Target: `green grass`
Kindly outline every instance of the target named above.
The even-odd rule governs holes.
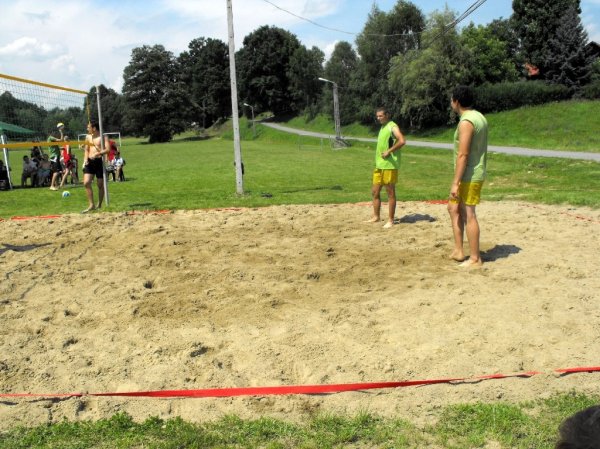
[[[568,101],[530,107],[526,107],[504,112],[486,114],[490,127],[489,144],[495,145],[541,149],[595,152],[600,152],[600,136],[597,131],[600,127],[600,101]],[[452,142],[455,126],[448,126],[417,132],[406,132],[407,138],[417,140],[428,140],[438,142]],[[333,120],[320,116],[311,121],[303,117],[299,117],[285,123],[289,126],[319,132],[333,133]],[[342,135],[356,137],[375,137],[375,132],[370,127],[353,124],[342,128]]]
[[[92,422],[66,422],[29,428],[22,427],[0,434],[0,447],[5,449],[44,448],[78,449],[83,448],[211,448],[286,449],[296,448],[313,449],[354,448],[389,449],[430,448],[463,449],[489,447],[519,449],[552,449],[556,441],[558,426],[563,419],[584,408],[597,404],[600,398],[571,393],[542,400],[517,404],[500,403],[490,404],[479,403],[448,406],[436,412],[431,424],[416,424],[402,419],[386,419],[363,412],[355,416],[318,415],[302,423],[292,423],[264,417],[254,420],[243,420],[233,416],[227,416],[217,421],[193,424],[176,418],[167,421],[154,417],[138,424],[125,414],[117,414],[110,418]]]
[[[126,183],[109,183],[110,199],[109,211],[120,212],[134,210],[188,209],[227,207],[254,207],[285,204],[318,204],[370,201],[370,179],[373,161],[373,149],[371,145],[359,143],[345,150],[332,150],[326,141],[290,135],[259,126],[261,135],[255,140],[242,141],[242,152],[246,173],[244,177],[244,195],[237,196],[232,141],[218,138],[194,140],[188,136],[166,144],[149,145],[134,139],[125,139],[122,150],[127,163],[125,167]],[[600,207],[600,164],[594,162],[548,158],[537,158],[492,154],[489,158],[489,177],[484,190],[484,200],[507,200],[514,199],[555,204],[562,203]],[[446,198],[452,171],[451,151],[408,147],[403,150],[401,174],[398,192],[402,200],[429,200]],[[59,193],[43,188],[21,188],[0,192],[0,217],[51,215],[80,212],[86,205],[84,188],[80,185],[67,187],[72,195],[64,200]],[[23,152],[11,152],[11,161],[21,161]],[[18,163],[12,172],[21,173]]]

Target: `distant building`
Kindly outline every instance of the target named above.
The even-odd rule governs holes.
[[[586,46],[586,51],[590,54],[594,61],[600,58],[600,44],[594,41],[590,41]]]

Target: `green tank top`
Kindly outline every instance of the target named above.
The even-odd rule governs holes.
[[[475,110],[468,110],[461,114],[459,124],[464,120],[470,121],[474,128],[474,134],[472,138],[466,169],[461,180],[463,182],[480,182],[486,179],[487,162],[488,132],[488,123],[484,116],[479,112]],[[456,161],[458,153],[459,134],[457,126],[454,136],[454,167],[456,167]]]
[[[377,146],[375,156],[375,169],[400,169],[400,150],[394,151],[389,157],[385,159],[381,156],[383,152],[387,151],[395,142],[395,139],[392,132],[393,128],[398,126],[392,120],[382,126],[378,135]]]

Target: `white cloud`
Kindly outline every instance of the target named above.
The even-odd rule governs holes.
[[[40,42],[36,37],[23,36],[3,46],[0,46],[0,56],[21,59],[25,60],[42,61],[48,60],[59,56],[66,51],[64,45],[58,43]]]

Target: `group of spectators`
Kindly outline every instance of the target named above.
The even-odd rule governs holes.
[[[78,160],[68,144],[69,138],[64,132],[64,123],[57,123],[57,129],[47,139],[49,143],[54,143],[58,145],[49,145],[48,154],[39,146],[33,146],[30,155],[23,156],[23,161],[21,177],[21,187],[26,187],[30,179],[30,187],[47,187],[51,190],[57,190],[64,187],[65,183],[79,184]],[[107,157],[106,172],[112,176],[113,181],[125,181],[123,168],[125,162],[116,143],[110,139],[110,148]],[[0,183],[8,183],[8,173],[5,164],[0,159]],[[59,141],[66,144],[59,146]]]

